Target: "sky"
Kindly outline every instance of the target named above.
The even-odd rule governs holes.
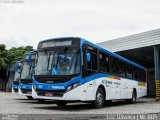
[[[118,38],[138,33],[155,29],[160,28],[160,0],[0,0],[0,44],[5,44],[8,49],[12,47],[16,47],[30,45],[36,49],[38,42],[47,39],[58,37],[81,37],[86,39],[94,43],[97,43]]]

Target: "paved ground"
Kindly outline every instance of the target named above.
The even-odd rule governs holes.
[[[89,104],[80,103],[68,104],[67,107],[63,108],[56,106],[53,101],[49,101],[43,104],[38,103],[36,100],[29,100],[24,96],[19,96],[15,94],[7,93],[0,92],[0,113],[3,114],[134,114],[153,113],[160,113],[160,102],[156,102],[153,98],[144,98],[138,99],[137,103],[133,104],[128,104],[124,102],[115,102],[110,105],[106,105],[104,108],[100,109],[95,109]]]

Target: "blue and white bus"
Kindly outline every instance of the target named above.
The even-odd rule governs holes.
[[[32,76],[34,73],[34,68],[29,65],[28,63],[29,53],[28,53],[24,55],[23,58],[21,68],[21,74],[19,82],[19,86],[18,93],[19,95],[23,95],[27,96],[28,99],[32,99]],[[35,63],[35,59],[31,59],[30,62],[31,65],[34,61]]]
[[[13,70],[11,70],[10,71],[10,77],[11,77],[12,77],[12,73],[14,73],[13,81],[12,84],[12,93],[18,93],[19,81],[21,73],[20,66],[21,68],[21,61],[17,61],[16,64],[15,68],[14,66],[14,72],[13,71]],[[13,69],[13,67],[11,68]],[[11,79],[12,79],[12,78],[9,78]]]
[[[136,102],[136,99],[141,97],[146,96],[147,92],[147,71],[144,67],[120,56],[96,45],[84,39],[71,37],[72,38],[58,38],[41,41],[38,45],[37,52],[34,54],[30,54],[30,58],[36,54],[37,58],[38,58],[36,64],[34,65],[35,69],[35,75],[31,78],[33,79],[32,94],[32,98],[45,99],[50,99],[54,100],[58,106],[65,106],[69,102],[74,102],[78,101],[85,102],[89,102],[93,104],[97,108],[103,107],[105,101],[118,100],[125,100],[129,101],[133,103]]]

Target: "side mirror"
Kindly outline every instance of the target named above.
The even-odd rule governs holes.
[[[90,62],[91,58],[91,56],[89,52],[87,52],[86,57],[86,61],[89,62]]]
[[[37,55],[37,51],[33,51],[29,53],[28,64],[30,67],[35,68],[36,67],[37,57],[38,59]]]
[[[16,72],[20,73],[21,71],[22,61],[17,61],[16,64],[15,68]]]

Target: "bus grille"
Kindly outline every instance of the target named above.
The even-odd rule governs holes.
[[[32,79],[22,79],[19,81],[23,84],[32,85]]]
[[[22,89],[21,90],[23,94],[33,93],[32,92],[32,90]]]
[[[54,77],[56,76],[46,75],[40,75],[38,76],[36,75],[34,76],[36,81],[40,83],[54,84],[59,83],[63,83],[68,81],[73,77],[70,76],[66,76],[68,77],[64,76],[58,76]]]

